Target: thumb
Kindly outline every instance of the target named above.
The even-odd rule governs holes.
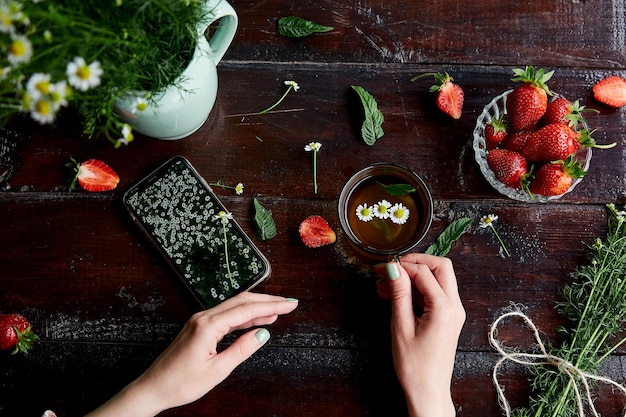
[[[398,262],[389,262],[385,268],[388,279],[388,283],[392,308],[392,322],[401,330],[407,333],[414,329],[415,322],[415,318],[413,310],[412,287],[412,283],[406,270]]]
[[[268,330],[264,328],[251,330],[241,336],[226,349],[219,354],[223,366],[228,369],[228,374],[239,365],[246,360],[266,343],[270,339],[270,334]]]

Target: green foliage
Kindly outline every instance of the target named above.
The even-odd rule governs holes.
[[[351,86],[356,92],[361,100],[364,109],[365,117],[361,130],[362,137],[366,144],[370,146],[374,145],[375,142],[385,134],[382,128],[382,124],[384,121],[384,117],[378,108],[375,98],[368,92],[360,86]]]
[[[471,226],[472,220],[468,218],[459,218],[451,223],[438,237],[434,243],[428,247],[425,253],[430,255],[441,256],[446,256],[450,250],[453,243],[457,241],[462,235],[468,231],[470,226]]]
[[[255,215],[254,219],[257,236],[260,240],[268,240],[276,236],[277,232],[277,228],[272,216],[270,212],[255,198],[254,198],[253,202],[255,209]]]
[[[87,64],[98,61],[103,72],[99,86],[83,91],[73,87],[68,98],[69,104],[75,107],[83,117],[85,132],[90,135],[103,133],[112,141],[121,131],[121,121],[113,112],[115,100],[131,90],[143,90],[153,94],[172,84],[186,67],[195,49],[198,26],[207,13],[201,0],[174,1],[166,0],[70,0],[61,2],[46,0],[35,2],[28,0],[13,0],[10,4],[16,7],[24,18],[18,19],[14,16],[14,32],[25,35],[32,46],[32,57],[25,62],[13,63],[6,58],[13,38],[7,33],[0,33],[0,47],[4,52],[0,57],[0,66],[5,76],[0,82],[0,121],[7,123],[18,112],[32,112],[29,94],[24,87],[34,73],[49,73],[52,84],[66,79],[67,64],[76,57],[82,57]]]
[[[295,16],[287,16],[278,20],[278,33],[287,37],[295,38],[308,36],[316,33],[320,33],[332,31],[333,27],[321,25],[311,21]]]
[[[389,195],[394,196],[403,196],[414,192],[417,190],[409,184],[394,184],[386,185],[379,182],[379,183],[385,190]]]
[[[588,264],[577,268],[573,275],[573,282],[562,289],[563,300],[556,305],[557,310],[570,321],[571,326],[558,329],[564,340],[560,347],[551,349],[549,353],[570,362],[583,372],[594,373],[604,359],[622,345],[626,341],[622,328],[626,320],[626,212],[616,210],[615,206],[610,204],[606,242],[598,238],[590,247],[590,259]],[[525,417],[556,416],[563,417],[578,416],[573,384],[569,377],[553,367],[539,367],[533,371],[531,386],[536,393],[531,399],[527,408],[516,410],[516,416]],[[578,389],[584,390],[577,379]]]

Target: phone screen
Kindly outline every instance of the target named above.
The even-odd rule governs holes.
[[[156,245],[180,277],[186,284],[204,308],[212,307],[238,293],[251,288],[270,275],[270,264],[233,218],[222,217],[228,212],[206,183],[189,162],[184,157],[174,157],[124,194],[124,203],[137,223]]]

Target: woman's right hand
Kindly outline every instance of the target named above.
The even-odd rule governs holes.
[[[449,259],[422,254],[409,254],[401,258],[400,263],[392,262],[376,267],[377,272],[386,277],[386,283],[381,287],[385,297],[391,299],[392,317],[392,351],[395,370],[406,396],[410,417],[451,417],[455,415],[455,408],[452,401],[450,387],[458,340],[466,315],[458,291],[457,282],[452,263]],[[422,313],[417,316],[414,311],[414,300],[418,300]]]

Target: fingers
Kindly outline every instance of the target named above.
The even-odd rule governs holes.
[[[407,272],[398,262],[390,262],[385,265],[384,272],[387,278],[387,288],[390,301],[391,299],[392,322],[401,332],[405,333],[414,332],[415,321],[413,309],[412,290],[412,286],[411,281]]]
[[[403,256],[401,259],[403,266],[408,267],[411,265],[423,265],[427,266],[431,273],[428,275],[432,275],[438,283],[439,287],[443,290],[446,295],[451,298],[457,300],[459,299],[457,280],[452,263],[449,258],[440,257],[418,253],[414,253]]]
[[[270,339],[270,334],[268,330],[263,328],[252,330],[241,336],[226,349],[220,353],[220,361],[223,372],[227,375],[231,373],[237,366],[246,360],[264,345]]]

